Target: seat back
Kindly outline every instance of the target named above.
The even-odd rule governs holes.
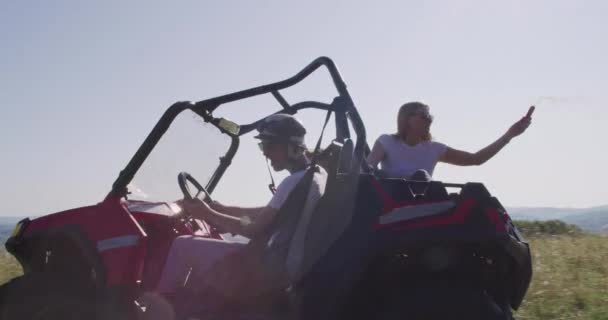
[[[328,174],[327,181],[327,188],[331,188],[337,176],[343,174],[350,172],[352,165],[353,151],[354,145],[351,139],[345,139],[343,143],[333,140],[316,158],[316,160],[319,165],[325,169]]]
[[[354,144],[351,139],[345,139],[345,140],[340,151],[336,170],[337,169],[336,173],[339,174],[349,173],[351,171],[353,163],[353,158]]]
[[[342,144],[334,140],[326,150],[331,150],[327,164],[328,177],[325,192],[318,202],[316,207],[311,216],[306,232],[304,254],[301,268],[303,273],[309,271],[313,266],[327,251],[349,226],[353,218],[360,174],[354,166],[358,166],[354,158],[354,142],[347,137]]]

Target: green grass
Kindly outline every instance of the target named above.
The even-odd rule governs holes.
[[[0,284],[2,284],[13,278],[22,274],[22,268],[14,257],[4,250],[4,248],[0,248]]]
[[[533,259],[533,280],[523,304],[516,315],[517,319],[525,320],[530,319],[591,319],[604,320],[608,319],[608,238],[594,235],[582,234],[580,235],[542,236],[529,238]]]
[[[608,237],[585,234],[572,234],[574,235],[533,236],[529,241],[533,255],[533,279],[523,304],[516,314],[518,320],[556,319],[581,320],[608,320]],[[21,269],[15,259],[0,248],[0,284],[5,282],[9,279],[21,274]]]

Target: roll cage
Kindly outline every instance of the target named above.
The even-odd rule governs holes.
[[[285,80],[196,102],[177,102],[168,108],[113,184],[108,197],[122,197],[128,194],[127,186],[175,119],[182,111],[190,110],[231,138],[231,142],[227,151],[220,159],[220,163],[212,175],[206,186],[207,191],[212,192],[230,164],[239,147],[240,137],[254,130],[263,118],[251,123],[240,125],[238,132],[231,132],[222,125],[222,119],[213,116],[213,112],[224,104],[266,94],[271,94],[283,109],[276,113],[296,114],[299,110],[311,108],[325,110],[335,114],[336,141],[341,142],[351,138],[349,122],[355,132],[356,142],[353,153],[353,159],[360,160],[370,151],[366,141],[366,134],[364,125],[344,82],[334,62],[329,57],[319,57],[312,62],[294,76]],[[313,101],[306,101],[290,104],[283,96],[280,91],[298,84],[322,66],[326,67],[332,79],[337,91],[337,95],[330,104]],[[364,162],[354,160],[352,170],[359,170],[359,166]]]

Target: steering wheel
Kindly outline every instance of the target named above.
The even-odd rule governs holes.
[[[191,200],[199,197],[201,192],[205,194],[205,198],[201,200],[207,203],[211,203],[212,199],[210,195],[206,189],[192,176],[186,172],[180,172],[178,175],[178,184],[186,200]],[[211,231],[215,233],[224,233],[221,229],[216,226],[212,225],[208,223],[211,228]],[[197,190],[196,194],[193,196],[189,186],[191,184],[198,189]]]
[[[202,191],[205,195],[204,202],[210,203],[212,200],[210,195],[206,189],[192,176],[186,172],[180,172],[178,175],[178,184],[186,200],[191,200],[198,197]],[[189,184],[191,184],[197,188],[197,193],[193,196],[190,189]]]

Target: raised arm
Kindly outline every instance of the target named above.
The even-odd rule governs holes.
[[[482,149],[474,153],[459,150],[448,147],[444,153],[440,156],[439,161],[456,165],[465,166],[481,165],[493,157],[509,143],[511,139],[523,133],[527,129],[531,122],[531,115],[535,107],[531,107],[528,112],[528,114],[511,126],[505,134],[489,145]]]
[[[511,139],[504,135],[492,143],[479,151],[472,153],[447,147],[446,150],[439,159],[439,161],[452,164],[454,165],[465,166],[481,165],[498,153]]]

